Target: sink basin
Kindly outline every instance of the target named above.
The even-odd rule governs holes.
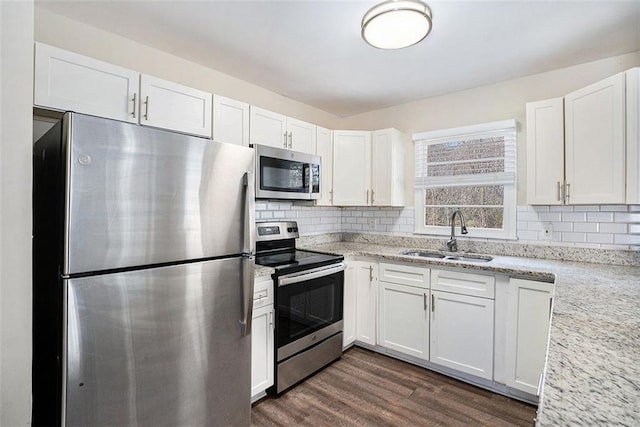
[[[487,262],[491,261],[493,259],[492,257],[470,256],[447,256],[443,259],[450,260],[452,260],[470,262],[479,262],[477,263]]]
[[[420,257],[425,258],[439,259],[456,261],[473,262],[479,263],[488,262],[492,260],[493,258],[489,256],[469,255],[446,255],[441,253],[424,251],[414,250],[410,250],[408,251],[402,252],[403,255]]]
[[[445,258],[445,255],[438,253],[422,251],[411,250],[409,251],[402,252],[403,255],[414,256],[428,258],[442,259]]]

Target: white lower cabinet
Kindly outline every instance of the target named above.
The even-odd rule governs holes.
[[[361,261],[355,261],[356,289],[356,340],[362,343],[372,345],[376,345],[376,326],[378,294],[378,264],[373,262]]]
[[[380,263],[379,268],[379,300],[378,323],[378,344],[383,347],[425,360],[429,360],[429,269],[420,267]]]
[[[510,278],[507,300],[507,307],[506,355],[505,360],[507,385],[516,389],[533,394],[539,394],[539,386],[543,370],[547,347],[550,323],[551,303],[553,295],[554,286],[550,283]]]
[[[444,271],[445,270],[431,270],[431,290],[430,361],[450,368],[486,379],[493,380],[494,332],[494,277],[485,275]],[[444,291],[453,289],[458,293]],[[479,294],[491,297],[474,296]]]
[[[273,282],[269,276],[262,278],[256,278],[254,289],[254,307],[253,311],[251,335],[252,339],[251,390],[251,398],[252,402],[258,400],[266,394],[266,389],[274,384],[274,323]]]
[[[356,316],[357,310],[356,287],[356,262],[348,260],[344,278],[343,309],[343,349],[355,342],[356,338]]]

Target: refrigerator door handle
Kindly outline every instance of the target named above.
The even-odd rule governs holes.
[[[254,295],[254,279],[255,261],[253,256],[249,255],[244,255],[242,258],[242,266],[243,282],[241,286],[241,311],[240,326],[241,336],[250,335]]]
[[[255,184],[254,173],[251,171],[247,171],[244,176],[245,198],[245,210],[244,215],[245,219],[244,230],[244,237],[243,252],[252,256],[255,252],[255,248],[256,244],[255,239]]]

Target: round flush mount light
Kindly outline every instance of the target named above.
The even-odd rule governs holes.
[[[432,13],[430,8],[423,2],[416,0],[391,0],[379,4],[370,9],[363,17],[361,28],[361,34],[364,40],[373,47],[384,49],[399,49],[413,45],[424,39],[432,29]]]

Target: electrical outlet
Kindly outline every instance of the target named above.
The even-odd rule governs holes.
[[[553,231],[552,223],[548,222],[547,223],[543,223],[542,232],[541,238],[544,240],[550,240],[552,239]]]

